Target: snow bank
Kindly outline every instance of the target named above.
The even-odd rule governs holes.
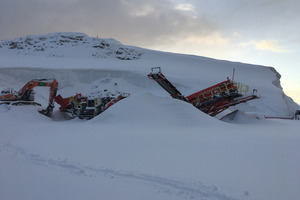
[[[225,122],[238,123],[245,123],[258,122],[263,119],[261,116],[261,118],[255,115],[252,115],[244,113],[238,110],[236,110],[222,117],[221,120]]]
[[[125,99],[121,101],[102,114],[98,116],[90,122],[97,123],[107,123],[109,122],[113,124],[118,123],[127,124],[132,127],[131,122],[140,126],[149,127],[150,131],[153,127],[154,130],[159,129],[165,127],[173,127],[175,131],[179,127],[191,127],[195,125],[199,126],[200,124],[203,126],[212,126],[216,124],[221,122],[203,113],[196,109],[190,104],[166,97],[161,97],[155,96],[149,93],[142,93],[142,94],[130,96],[130,98]]]
[[[36,112],[38,108],[33,106],[11,107],[9,111],[1,113],[0,158],[3,162],[0,172],[2,178],[0,182],[0,193],[2,198],[17,199],[21,198],[66,199],[72,199],[83,196],[87,199],[95,199],[101,197],[107,199],[116,199],[120,197],[134,199],[204,199],[298,199],[299,195],[300,178],[297,172],[300,161],[299,152],[300,137],[298,133],[299,121],[265,120],[261,123],[251,122],[239,124],[228,124],[199,112],[187,103],[146,93],[142,93],[131,98],[127,98],[107,110],[102,114],[88,121],[76,119],[69,121],[55,121]]]

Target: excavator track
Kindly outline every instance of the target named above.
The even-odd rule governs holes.
[[[2,104],[11,105],[17,106],[26,105],[41,106],[42,106],[40,103],[31,101],[2,101],[1,100],[0,105]]]

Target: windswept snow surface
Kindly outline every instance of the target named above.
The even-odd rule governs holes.
[[[70,199],[146,199],[153,200],[198,199],[218,200],[222,199],[262,200],[266,199],[279,200],[286,199],[295,200],[300,198],[300,153],[299,120],[265,120],[262,116],[291,116],[299,106],[283,93],[279,80],[280,76],[273,68],[211,59],[201,57],[160,52],[125,46],[112,39],[90,38],[83,34],[73,33],[59,33],[35,36],[31,36],[9,41],[0,41],[0,89],[11,87],[18,90],[28,81],[35,78],[56,78],[59,83],[59,94],[65,97],[80,93],[93,96],[99,95],[106,89],[112,92],[127,92],[132,95],[114,105],[100,115],[90,120],[65,120],[57,104],[51,119],[36,112],[41,107],[0,105],[0,199],[10,200],[29,199],[61,200]],[[164,74],[185,96],[222,81],[232,76],[232,69],[236,69],[235,80],[249,85],[250,90],[257,89],[260,95],[260,99],[241,104],[230,110],[239,109],[233,120],[219,120],[222,116],[214,118],[202,113],[191,105],[171,98],[158,84],[147,78],[150,68],[161,65]],[[36,89],[36,100],[46,107],[49,89],[41,87]],[[35,40],[45,51],[35,51],[31,49]],[[11,48],[7,45],[17,41],[16,47],[27,44],[27,48]],[[101,48],[94,48],[94,41],[102,41],[105,45]],[[68,39],[76,43],[64,41],[55,45],[61,38]],[[126,55],[126,59],[119,59],[117,55]],[[126,53],[116,53],[119,48],[123,49]],[[80,36],[81,40],[75,40],[76,36]],[[24,41],[29,38],[30,45]]]

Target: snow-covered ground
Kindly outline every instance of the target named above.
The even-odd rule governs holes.
[[[41,107],[0,105],[0,199],[65,199],[197,199],[249,199],[258,200],[271,199],[280,200],[284,199],[295,200],[300,198],[300,176],[299,172],[300,160],[300,120],[266,120],[262,116],[291,116],[299,106],[283,93],[279,80],[280,76],[273,68],[211,59],[202,57],[167,53],[126,46],[112,39],[90,38],[83,34],[75,33],[60,33],[35,36],[28,36],[21,39],[0,41],[0,89],[11,87],[18,90],[28,81],[35,78],[56,78],[59,83],[58,93],[65,97],[80,93],[94,96],[105,89],[131,93],[130,97],[126,98],[91,120],[65,120],[56,105],[52,118],[45,117],[36,111]],[[171,98],[158,84],[146,77],[151,67],[161,67],[164,74],[184,95],[188,95],[232,77],[232,72],[235,67],[235,80],[250,86],[249,94],[254,89],[258,90],[260,98],[235,107],[214,118],[202,113],[191,105]],[[41,87],[36,88],[36,100],[46,107],[49,89]],[[218,120],[225,114],[240,109],[233,120]]]

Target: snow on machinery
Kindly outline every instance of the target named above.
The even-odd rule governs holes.
[[[54,79],[33,79],[25,84],[18,92],[13,90],[12,88],[8,88],[8,89],[2,91],[0,97],[0,104],[22,105],[36,105],[41,106],[41,104],[36,102],[34,102],[34,95],[35,93],[33,89],[38,86],[49,87],[50,87],[49,102],[47,108],[40,111],[39,112],[47,116],[51,116],[53,111],[54,105],[54,101],[58,87],[58,82]]]
[[[172,98],[179,99],[187,102],[193,104],[197,108],[205,113],[209,114],[210,116],[214,116],[220,113],[230,107],[236,105],[240,103],[244,103],[250,100],[258,98],[255,94],[257,90],[253,90],[253,94],[249,96],[244,97],[242,94],[242,86],[240,83],[239,85],[235,83],[228,78],[227,80],[205,89],[190,95],[186,97],[181,94],[174,85],[169,82],[166,77],[162,73],[160,67],[151,68],[151,73],[147,75],[151,79],[155,81],[169,93]]]
[[[61,105],[60,111],[67,113],[70,118],[78,117],[82,119],[90,119],[101,113],[114,104],[119,101],[129,96],[129,93],[122,93],[118,92],[115,94],[108,92],[102,97],[93,97],[83,96],[80,94],[76,94],[75,96],[64,98],[60,95],[56,96],[58,88],[58,82],[54,79],[33,79],[25,84],[18,92],[10,88],[3,90],[0,95],[0,104],[21,105],[32,105],[41,106],[41,104],[34,101],[34,95],[35,93],[33,89],[38,86],[50,87],[49,102],[47,108],[39,111],[40,113],[45,115],[51,117],[53,112],[55,102]]]
[[[58,109],[62,112],[66,113],[66,114],[69,118],[73,118],[77,117],[81,119],[90,119],[98,115],[107,109],[114,104],[123,99],[129,96],[131,96],[127,93],[120,93],[116,95],[115,94],[111,94],[104,97],[96,97],[92,98],[87,96],[82,96],[81,94],[77,94],[74,96],[64,98],[60,95],[58,95],[55,99],[56,103],[57,103],[62,106]]]

